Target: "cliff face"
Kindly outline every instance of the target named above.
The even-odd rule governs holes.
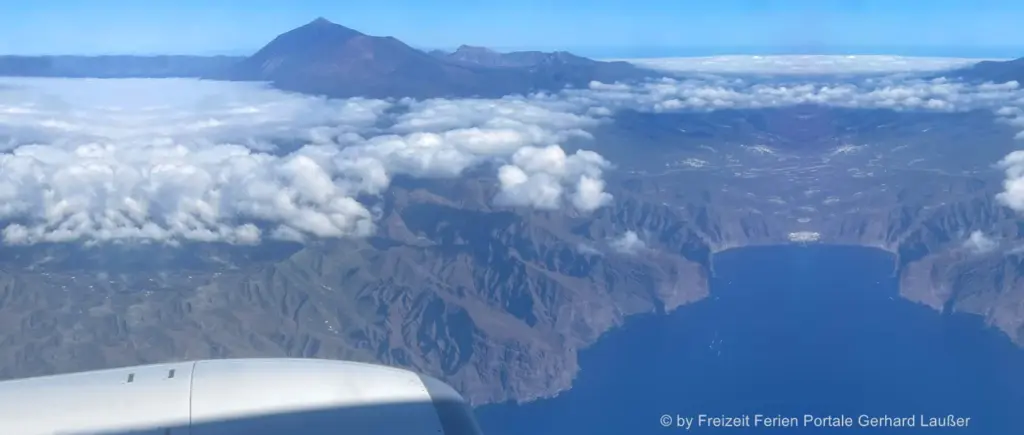
[[[577,352],[632,314],[669,310],[705,297],[714,252],[751,245],[818,242],[872,246],[898,254],[903,296],[941,310],[979,313],[1020,343],[1021,311],[1020,257],[1013,242],[1019,230],[1016,216],[994,200],[1003,175],[990,166],[1014,146],[1010,127],[992,122],[990,114],[880,114],[812,108],[789,108],[679,115],[628,115],[597,129],[590,147],[623,164],[607,178],[614,203],[589,215],[494,207],[495,181],[486,175],[455,181],[398,181],[375,205],[381,211],[377,234],[369,239],[324,241],[305,246],[285,244],[248,248],[204,245],[164,248],[39,246],[0,250],[0,324],[6,332],[0,343],[0,376],[13,377],[151,362],[212,357],[297,356],[354,359],[400,365],[437,375],[461,389],[475,404],[549,396],[569,387],[577,371]],[[817,119],[813,124],[831,126],[818,132],[793,127]],[[725,134],[703,135],[701,126],[713,125]],[[985,147],[965,147],[965,137],[985,143]]]
[[[64,265],[58,270],[18,272],[8,268],[0,278],[0,318],[9,332],[0,347],[4,376],[22,376],[166,360],[209,357],[280,355],[356,359],[410,367],[446,378],[477,403],[511,399],[528,400],[568,388],[577,370],[577,351],[632,314],[672,308],[707,295],[704,267],[683,255],[695,241],[687,230],[672,224],[677,218],[658,208],[633,209],[635,203],[625,202],[603,216],[591,219],[490,209],[485,203],[456,203],[426,189],[395,189],[389,193],[379,235],[370,239],[327,242],[300,250],[284,260],[241,265],[236,269],[217,267],[183,269],[172,274],[118,271],[100,276],[92,269]],[[663,249],[624,254],[605,247],[604,236],[617,236],[612,227],[658,218],[672,237],[659,244]],[[486,198],[484,182],[461,186]],[[59,257],[62,247],[52,246],[44,257]]]
[[[914,243],[905,245],[907,252],[912,256],[901,272],[901,293],[907,298],[947,313],[958,312],[982,316],[988,324],[1001,330],[1018,345],[1024,345],[1024,283],[1021,278],[1024,273],[1024,259],[1021,240],[1022,227],[1019,218],[991,199],[980,198],[947,205],[938,211],[913,235]],[[984,232],[973,232],[964,237],[951,238],[949,234],[941,232],[943,227],[965,228],[971,226],[986,228]]]

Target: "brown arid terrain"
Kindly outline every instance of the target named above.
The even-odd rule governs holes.
[[[621,254],[604,246],[581,248],[593,240],[604,240],[620,221],[653,218],[627,205],[595,221],[497,210],[465,200],[459,203],[423,189],[389,191],[379,235],[370,239],[329,242],[305,248],[280,261],[228,268],[215,265],[206,270],[178,270],[175,274],[127,273],[97,276],[95,270],[70,268],[52,272],[45,265],[23,272],[4,271],[2,320],[7,331],[2,347],[5,376],[19,376],[174,359],[239,356],[303,356],[374,361],[409,367],[446,378],[479,403],[510,399],[529,400],[569,388],[577,369],[577,352],[632,314],[672,308],[707,295],[706,272],[700,263],[663,248],[684,251],[693,240],[685,228],[677,228],[678,236],[660,249]],[[672,217],[666,210],[651,210],[667,221]]]
[[[855,145],[793,148],[787,138],[768,128],[743,133],[765,137],[757,150],[726,141],[682,155],[675,152],[653,160],[690,162],[618,168],[608,180],[616,201],[592,214],[494,207],[494,182],[486,177],[457,180],[396,182],[378,201],[378,229],[373,237],[247,248],[201,245],[175,248],[110,246],[72,249],[63,244],[8,249],[1,277],[0,317],[5,333],[0,351],[5,378],[160,361],[216,357],[301,356],[384,362],[436,375],[455,385],[477,404],[509,400],[528,401],[569,389],[578,370],[577,353],[634,314],[668,311],[708,296],[713,253],[745,246],[792,243],[828,243],[858,245],[894,252],[903,296],[944,311],[980,314],[1019,343],[1023,317],[1019,307],[1023,291],[1017,284],[1019,256],[1006,241],[1016,237],[1016,215],[995,201],[1001,173],[982,162],[998,158],[998,139],[1011,146],[1010,133],[981,114],[891,115],[904,128],[880,139],[873,128],[866,139],[855,132],[831,141]],[[959,145],[931,141],[953,133],[938,131],[932,136],[915,135],[926,122],[937,130],[963,128],[963,120],[993,139],[992,156],[955,157]],[[913,170],[899,170],[917,147],[930,147],[932,158]],[[593,139],[599,149],[617,135],[608,126]],[[993,245],[971,244],[971,232],[983,230]],[[720,115],[738,126],[753,112]],[[822,116],[856,115],[817,111]],[[706,166],[692,162],[722,160]],[[954,115],[962,123],[943,122]]]
[[[591,211],[498,205],[499,185],[492,168],[466,170],[460,178],[398,177],[379,194],[360,198],[373,213],[374,234],[244,246],[192,241],[175,245],[124,243],[79,244],[51,242],[0,247],[0,377],[10,378],[165,361],[258,356],[295,356],[360,360],[406,367],[445,379],[476,404],[546,398],[570,388],[579,371],[578,353],[636,313],[664,313],[709,296],[715,253],[749,246],[818,243],[862,246],[892,252],[903,297],[935,308],[937,315],[960,312],[979,315],[1024,346],[1024,292],[1019,215],[997,196],[1007,188],[1005,168],[993,166],[1016,148],[1013,122],[996,122],[989,109],[914,111],[895,104],[895,100],[942,108],[940,100],[901,95],[882,85],[871,94],[818,86],[811,97],[788,100],[782,93],[797,87],[755,88],[764,98],[743,105],[731,87],[687,88],[689,81],[651,83],[647,94],[632,94],[625,84],[599,84],[574,95],[574,104],[605,91],[609,107],[635,97],[656,97],[672,86],[694,94],[653,102],[647,111],[627,107],[586,126],[590,133],[565,141],[598,152],[616,166],[605,171],[602,187],[615,199]],[[205,77],[266,81],[286,90],[340,97],[499,96],[648,78],[651,73],[620,62],[597,62],[563,53],[497,53],[469,46],[450,53],[424,53],[393,38],[374,37],[320,20],[283,35],[250,58],[2,58],[0,75],[95,77]],[[20,130],[1,125],[0,137],[19,139]],[[129,61],[137,70],[119,72],[111,63]],[[524,126],[506,116],[499,127]],[[671,111],[695,100],[701,107]],[[546,138],[539,126],[527,132]],[[930,83],[946,93],[947,83]]]

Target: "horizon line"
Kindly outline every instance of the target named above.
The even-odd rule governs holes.
[[[913,58],[952,58],[990,60],[1010,60],[1024,57],[1024,50],[1013,50],[1016,54],[1009,54],[1010,47],[979,47],[968,53],[958,50],[944,49],[914,50],[908,51],[899,47],[892,47],[892,49],[843,47],[833,47],[835,50],[813,50],[779,47],[692,47],[646,47],[631,51],[627,48],[597,47],[557,48],[549,47],[485,47],[500,53],[528,51],[551,52],[562,51],[597,60],[692,58],[727,56],[890,56]],[[201,52],[102,52],[80,53],[53,52],[45,53],[0,53],[0,57],[214,57],[249,57],[261,49],[247,50],[217,50]],[[457,47],[443,48],[410,46],[424,52],[437,51],[453,52]],[[990,53],[982,53],[978,51],[990,51]],[[995,49],[1003,53],[996,54]]]

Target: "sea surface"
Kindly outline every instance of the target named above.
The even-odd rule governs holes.
[[[743,248],[717,255],[710,297],[666,315],[646,315],[632,318],[580,354],[581,371],[572,389],[556,397],[523,405],[497,404],[476,409],[485,435],[603,434],[630,435],[685,433],[777,434],[783,433],[897,434],[902,433],[1007,435],[1024,434],[1024,352],[1012,344],[1004,334],[985,325],[977,316],[944,314],[898,297],[892,255],[868,248],[824,246],[798,247]],[[960,427],[927,427],[944,421]]]

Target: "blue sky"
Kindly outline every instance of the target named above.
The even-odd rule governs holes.
[[[248,51],[258,48],[278,34],[320,16],[370,34],[394,36],[420,48],[449,48],[463,43],[507,49],[567,49],[593,56],[647,56],[755,52],[869,52],[902,54],[1002,56],[1024,55],[1024,1],[948,0],[713,0],[489,0],[382,0],[360,1],[316,0],[156,0],[134,1],[96,0],[50,0],[7,2],[0,10],[0,54],[45,54],[152,53],[195,54]]]

